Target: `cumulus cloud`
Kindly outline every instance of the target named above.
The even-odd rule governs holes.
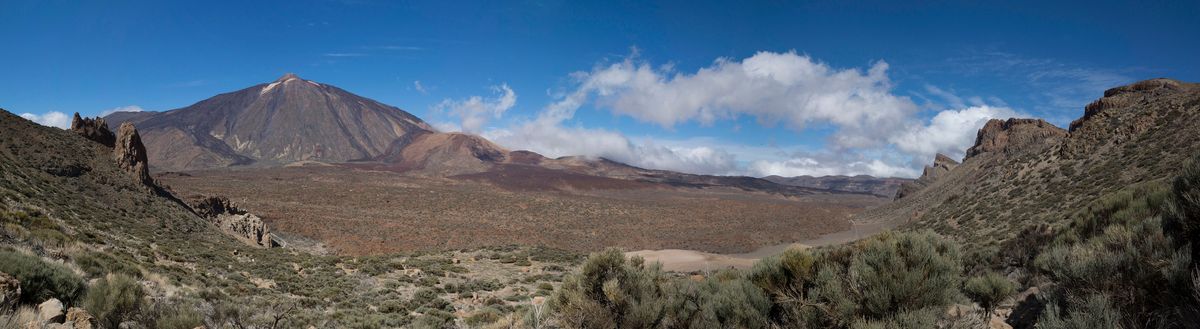
[[[670,67],[656,68],[647,63],[639,63],[634,56],[620,62],[573,74],[579,85],[577,89],[548,108],[547,115],[552,118],[569,117],[581,106],[590,100],[596,105],[633,118],[667,127],[690,121],[707,124],[741,115],[754,116],[764,123],[781,122],[798,131],[813,123],[831,123],[839,128],[831,139],[840,147],[863,147],[877,145],[885,141],[889,134],[904,128],[904,124],[918,108],[910,99],[891,94],[891,83],[887,75],[888,63],[878,61],[865,71],[854,69],[836,69],[794,52],[779,53],[760,52],[740,61],[722,58],[694,73],[673,72]]]
[[[104,111],[99,115],[102,117],[107,116],[114,113],[119,112],[141,112],[146,111],[139,106],[135,105],[125,106],[119,107]]]
[[[20,114],[20,116],[28,120],[30,120],[42,125],[64,129],[70,128],[72,117],[64,113],[56,111],[50,111],[42,114],[24,113]]]
[[[906,153],[919,156],[923,159],[931,159],[933,154],[942,153],[957,159],[962,159],[966,147],[972,145],[979,129],[990,119],[1020,116],[1016,111],[1005,107],[994,107],[983,105],[957,110],[948,110],[940,112],[933,117],[927,125],[914,126],[899,133],[890,140],[898,149]]]
[[[655,67],[632,56],[616,63],[595,66],[592,70],[571,73],[573,85],[532,119],[507,128],[490,130],[484,135],[511,148],[532,150],[549,156],[584,155],[603,157],[645,167],[699,173],[764,175],[832,175],[917,176],[920,166],[939,152],[960,157],[973,141],[975,131],[989,119],[1018,115],[1013,109],[985,105],[982,97],[961,97],[929,85],[926,91],[949,102],[954,109],[941,111],[926,121],[920,118],[921,108],[908,98],[893,93],[887,63],[879,60],[865,69],[839,69],[794,52],[761,52],[741,60],[722,58],[694,72],[678,72],[669,66]],[[754,159],[740,165],[737,158],[725,149],[707,145],[665,146],[649,141],[634,141],[616,131],[564,125],[580,108],[589,105],[667,128],[690,122],[707,125],[744,116],[754,117],[764,126],[782,125],[797,132],[813,125],[833,128],[825,150],[815,153],[781,152],[772,159]]]
[[[485,99],[479,96],[473,96],[463,100],[456,100],[446,99],[434,107],[440,111],[444,111],[451,115],[461,119],[459,126],[461,131],[471,133],[480,133],[484,125],[492,119],[499,118],[516,104],[517,94],[506,84],[491,87],[497,97]]]

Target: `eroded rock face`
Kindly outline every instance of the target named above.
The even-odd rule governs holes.
[[[933,183],[942,176],[949,172],[961,164],[948,156],[938,153],[935,157],[933,164],[925,166],[922,175],[916,180],[902,184],[896,193],[895,198],[897,200],[914,193]]]
[[[238,208],[227,198],[219,196],[210,196],[196,199],[189,204],[197,214],[207,219],[214,225],[231,235],[252,245],[269,248],[279,246],[273,239],[269,229],[261,218]]]
[[[21,292],[20,283],[18,279],[6,273],[0,272],[0,308],[6,309],[10,309],[16,304]]]
[[[1007,120],[991,119],[979,131],[974,146],[969,149],[966,154],[967,159],[985,153],[1004,153],[1055,144],[1068,135],[1067,131],[1051,124],[1041,119],[1021,119],[1011,118]]]
[[[82,118],[79,113],[75,113],[72,121],[71,128],[72,131],[88,139],[99,143],[109,147],[114,147],[116,139],[115,135],[109,128],[106,122],[101,116],[94,119],[90,118]]]
[[[114,149],[114,157],[119,167],[133,174],[137,182],[143,185],[153,185],[153,181],[149,174],[147,155],[145,147],[138,132],[132,124],[127,122],[122,124],[118,130],[115,148]]]

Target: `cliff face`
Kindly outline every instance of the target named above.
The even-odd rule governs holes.
[[[985,153],[1012,153],[1033,148],[1038,148],[1055,144],[1067,135],[1067,131],[1053,125],[1041,119],[1019,119],[1013,118],[1006,120],[991,119],[979,130],[975,144],[966,152],[966,159]]]

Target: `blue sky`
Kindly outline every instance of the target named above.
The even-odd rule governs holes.
[[[889,1],[739,2],[528,1],[467,3],[388,1],[177,2],[173,1],[4,1],[0,2],[0,107],[49,124],[63,124],[54,112],[96,115],[116,109],[171,110],[223,93],[274,80],[288,71],[402,108],[443,128],[482,134],[512,149],[531,149],[552,156],[575,154],[607,157],[643,166],[702,173],[759,175],[842,174],[914,176],[936,151],[959,156],[987,117],[1039,116],[1063,127],[1082,113],[1082,107],[1112,86],[1156,76],[1199,81],[1200,3],[1193,1],[1151,2],[918,2]]]

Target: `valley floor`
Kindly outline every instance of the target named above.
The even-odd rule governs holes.
[[[564,189],[548,191],[513,190],[473,181],[408,176],[390,172],[361,170],[335,166],[305,166],[288,168],[217,170],[159,174],[157,178],[185,198],[200,195],[224,195],[267,220],[273,231],[311,237],[341,254],[362,255],[417,250],[446,250],[515,244],[534,245],[584,252],[614,247],[630,250],[674,248],[728,254],[744,253],[768,246],[820,238],[824,234],[851,231],[850,216],[867,208],[887,202],[884,198],[857,194],[825,194],[789,196],[727,188],[688,188],[663,186],[631,189]]]

